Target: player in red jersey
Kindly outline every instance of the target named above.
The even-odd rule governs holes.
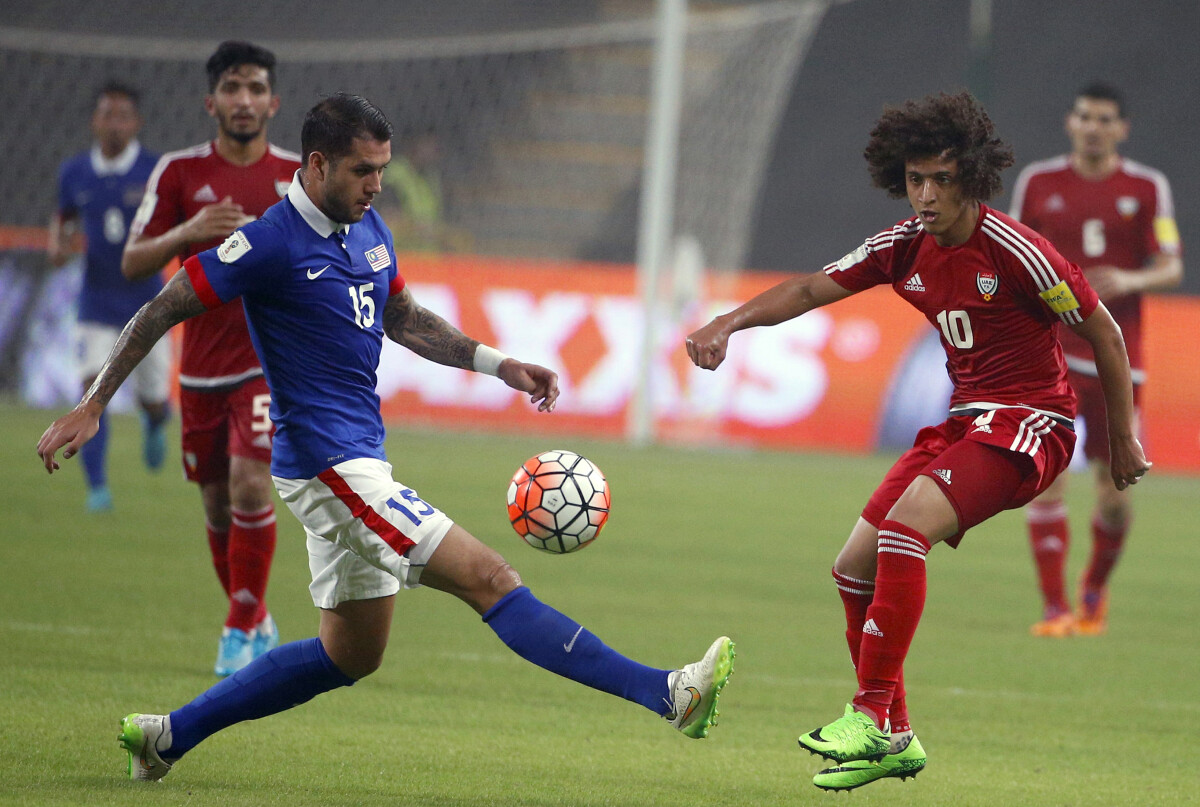
[[[1080,266],[1122,330],[1130,361],[1135,394],[1144,379],[1141,319],[1141,294],[1172,288],[1181,283],[1183,267],[1170,187],[1163,173],[1121,157],[1117,147],[1127,139],[1130,127],[1120,92],[1100,82],[1081,89],[1064,124],[1072,146],[1070,154],[1030,164],[1019,174],[1010,214],[1048,238],[1065,257]],[[1025,510],[1044,606],[1042,620],[1031,627],[1035,636],[1098,635],[1106,630],[1107,581],[1122,551],[1132,518],[1131,494],[1114,486],[1108,472],[1109,459],[1104,402],[1090,345],[1067,330],[1060,335],[1069,370],[1069,380],[1079,399],[1079,413],[1086,425],[1083,451],[1095,470],[1096,504],[1091,521],[1093,544],[1091,559],[1080,583],[1078,611],[1072,615],[1064,584],[1064,568],[1070,539],[1065,498],[1067,475],[1062,475]]]
[[[956,546],[966,531],[1000,511],[1024,505],[1046,488],[1068,463],[1073,449],[1075,402],[1054,327],[1060,322],[1091,345],[1107,407],[1112,477],[1118,489],[1136,483],[1150,466],[1135,435],[1130,370],[1119,328],[1077,268],[1034,231],[981,203],[1000,191],[1000,171],[1012,164],[1012,149],[994,136],[990,118],[969,94],[931,96],[884,111],[864,152],[875,185],[910,203],[916,215],[871,238],[853,252],[817,273],[791,277],[689,335],[686,348],[693,363],[706,370],[722,364],[732,333],[746,328],[778,324],[876,285],[888,284],[940,331],[954,390],[948,419],[919,432],[913,447],[896,462],[867,504],[834,565],[833,574],[844,606],[850,654],[858,674],[858,690],[842,719],[800,737],[802,747],[840,764],[817,773],[813,783],[825,789],[851,789],[885,777],[908,777],[922,769],[927,759],[908,722],[902,667],[926,601],[925,554],[942,540]]]
[[[214,671],[228,676],[278,644],[278,632],[265,604],[265,593],[276,542],[276,528],[269,468],[273,430],[269,415],[270,395],[248,333],[242,303],[237,300],[184,323],[180,376],[183,454],[186,476],[200,486],[214,567],[230,601]],[[210,87],[204,107],[217,122],[216,140],[165,155],[155,168],[125,248],[122,270],[129,279],[150,276],[175,256],[185,259],[218,244],[240,226],[260,216],[285,195],[300,164],[298,156],[267,142],[268,123],[279,107],[279,98],[273,93],[275,57],[269,51],[246,42],[222,42],[206,65]]]

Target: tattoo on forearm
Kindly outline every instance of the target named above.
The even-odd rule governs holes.
[[[106,406],[124,380],[170,328],[186,319],[204,312],[205,308],[197,296],[185,272],[179,271],[157,296],[145,304],[126,325],[95,381],[83,397],[84,402],[94,401]]]
[[[479,343],[463,334],[439,316],[415,303],[407,288],[399,294],[390,297],[384,308],[383,323],[385,333],[392,340],[408,348],[424,358],[445,365],[467,369],[473,368],[475,350]]]

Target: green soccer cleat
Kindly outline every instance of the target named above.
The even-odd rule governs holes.
[[[671,711],[664,715],[671,725],[688,737],[698,739],[707,737],[709,728],[716,725],[715,719],[719,713],[716,708],[720,693],[733,671],[733,662],[735,657],[734,642],[727,637],[719,637],[710,647],[702,659],[671,673],[667,679],[672,698]]]
[[[927,757],[917,737],[913,734],[908,745],[898,753],[885,755],[878,763],[865,760],[853,760],[832,768],[825,769],[814,775],[813,782],[816,787],[829,791],[840,791],[854,789],[883,778],[898,778],[903,781],[918,774],[926,765]]]
[[[121,745],[128,753],[128,778],[137,781],[156,781],[162,779],[170,770],[173,764],[160,757],[159,746],[170,746],[171,738],[169,720],[166,716],[133,713],[120,720],[121,732],[118,736]]]
[[[798,741],[801,746],[815,755],[841,763],[857,760],[878,761],[888,754],[890,747],[890,736],[879,729],[867,715],[854,710],[853,706],[847,705],[845,713],[842,717],[830,724],[801,736]]]

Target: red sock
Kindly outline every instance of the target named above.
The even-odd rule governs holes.
[[[862,635],[862,628],[866,618],[866,614],[874,595],[875,585],[873,581],[865,581],[843,575],[834,570],[832,574],[845,610],[847,627],[846,636],[852,662],[857,671]]]
[[[1092,525],[1093,548],[1091,560],[1084,577],[1084,588],[1093,592],[1099,592],[1106,586],[1111,573],[1122,552],[1129,526],[1127,521],[1116,525],[1105,523],[1098,516],[1093,518]]]
[[[229,530],[218,530],[206,522],[206,531],[214,568],[226,596],[230,594],[230,578],[228,556]]]
[[[1042,504],[1035,500],[1026,509],[1026,517],[1032,549],[1044,603],[1044,616],[1048,618],[1071,611],[1066,596],[1064,578],[1064,570],[1067,551],[1069,546],[1069,530],[1066,507],[1061,502]]]
[[[248,513],[231,508],[232,522],[229,538],[230,608],[225,627],[236,628],[250,632],[266,615],[265,594],[276,541],[276,521],[273,506],[269,505],[261,511]]]
[[[903,664],[921,616],[926,598],[926,579],[925,556],[930,548],[929,542],[918,532],[895,521],[885,520],[879,525],[879,538],[875,596],[868,610],[863,632],[858,669],[859,689],[853,704],[874,716],[878,727],[883,728],[889,716],[893,700],[901,681]]]
[[[853,665],[857,669],[867,611],[874,596],[875,586],[874,582],[861,580],[843,575],[834,570],[832,574],[836,583],[845,609],[847,624],[846,637]],[[894,732],[906,731],[911,729],[906,703],[906,695],[901,672],[890,708],[889,718]]]

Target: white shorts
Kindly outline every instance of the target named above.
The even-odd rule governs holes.
[[[163,338],[157,342],[146,357],[136,366],[131,374],[139,401],[152,404],[162,403],[167,400],[169,392],[171,353],[171,339]],[[81,379],[85,380],[98,375],[123,330],[119,327],[88,321],[76,323],[76,335],[78,366]]]
[[[272,478],[281,498],[305,528],[312,580],[309,591],[316,607],[330,609],[345,601],[369,599],[396,594],[402,584],[406,588],[417,587],[424,567],[454,522],[439,510],[421,500],[413,490],[391,478],[392,465],[382,460],[359,458],[340,463],[311,479]]]

